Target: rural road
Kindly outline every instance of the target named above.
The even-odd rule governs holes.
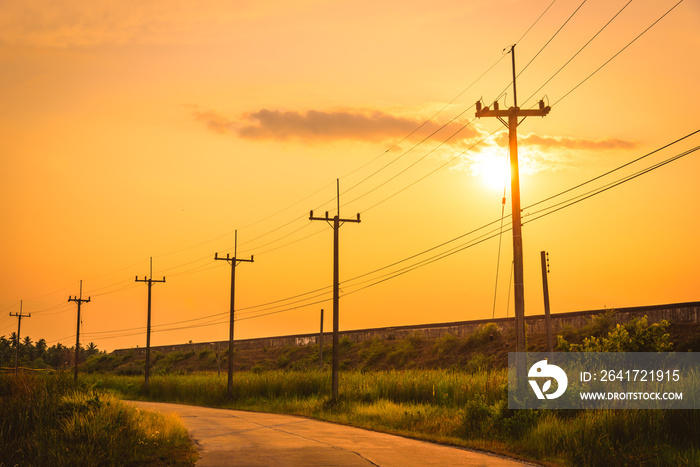
[[[168,413],[176,413],[181,417],[191,436],[198,443],[200,458],[196,466],[420,466],[429,465],[452,466],[513,466],[532,465],[492,455],[381,433],[294,416],[251,412],[164,403],[129,401],[140,409]]]

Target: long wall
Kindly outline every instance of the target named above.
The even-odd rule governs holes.
[[[503,331],[510,329],[514,326],[514,318],[499,318],[478,320],[406,326],[388,327],[356,330],[340,331],[339,335],[353,342],[361,342],[377,338],[382,339],[401,339],[417,333],[427,339],[439,338],[449,333],[459,337],[464,337],[474,332],[478,327],[488,323],[494,323]],[[700,301],[683,303],[615,309],[614,317],[616,322],[621,324],[634,317],[646,316],[651,324],[665,319],[673,323],[700,323]],[[318,342],[319,333],[236,340],[235,344],[237,349],[252,349],[273,348],[314,344]],[[552,328],[555,333],[565,327],[579,328],[585,325],[591,317],[604,313],[606,309],[552,314]],[[219,346],[223,349],[228,347],[228,341],[157,346],[150,347],[154,351],[166,352],[198,350]],[[534,315],[524,317],[529,332],[545,333],[545,315]],[[128,352],[145,353],[145,348],[117,349],[112,353],[119,355]],[[325,332],[323,340],[330,343],[331,333]]]

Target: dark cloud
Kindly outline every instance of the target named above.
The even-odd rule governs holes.
[[[254,139],[268,139],[285,140],[291,138],[297,138],[309,140],[331,140],[344,139],[378,141],[410,133],[417,125],[415,121],[390,115],[380,112],[373,112],[368,114],[345,112],[325,112],[312,110],[305,113],[290,111],[283,112],[263,109],[248,116],[249,124],[241,127],[238,132],[240,137]]]
[[[615,138],[611,138],[600,140],[594,140],[583,138],[567,137],[540,136],[531,133],[525,136],[520,136],[518,140],[519,145],[528,146],[536,146],[543,149],[552,149],[561,148],[579,150],[600,150],[623,149],[633,149],[639,145],[636,143]],[[498,135],[497,142],[500,146],[508,146],[508,137],[507,133],[502,133]]]
[[[214,111],[202,111],[195,108],[193,116],[213,131],[221,134],[230,133],[246,139],[286,141],[294,139],[309,143],[321,141],[352,140],[376,142],[405,137],[422,125],[424,120],[396,116],[378,111],[369,112],[357,111],[336,111],[332,112],[311,110],[306,112],[269,110],[265,109],[244,115],[241,121],[235,121]],[[441,125],[434,122],[428,122],[412,135],[412,140],[422,139],[433,133],[435,138],[443,140],[459,130],[464,125],[453,122],[440,129]],[[469,127],[460,131],[450,143],[456,143],[477,135],[476,129]]]

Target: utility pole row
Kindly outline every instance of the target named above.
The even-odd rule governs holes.
[[[334,231],[334,255],[333,278],[333,316],[332,361],[332,397],[333,401],[337,401],[338,395],[338,372],[339,350],[339,266],[339,228],[344,222],[360,223],[360,214],[358,213],[356,219],[340,219],[340,212],[339,189],[339,180],[337,180],[337,215],[330,219],[327,211],[324,217],[314,217],[313,209],[310,213],[310,220],[315,221],[325,221],[331,225]]]
[[[145,282],[148,286],[147,311],[147,328],[146,351],[145,374],[145,392],[148,393],[149,391],[150,357],[150,344],[151,322],[151,312],[152,284],[159,282],[165,282],[165,277],[161,280],[156,280],[152,279],[153,260],[151,256],[150,261],[150,270],[148,278],[140,279],[136,276],[135,282]]]
[[[18,318],[18,327],[16,337],[16,348],[15,371],[15,376],[17,376],[18,372],[19,349],[20,347],[20,336],[21,322],[22,318],[26,318],[31,317],[31,313],[26,315],[22,314],[22,306],[23,302],[21,299],[20,304],[20,313],[14,313],[10,312],[9,316]]]
[[[223,260],[229,262],[231,265],[231,280],[230,303],[230,319],[229,340],[228,363],[228,377],[227,394],[230,398],[232,394],[233,378],[234,326],[235,302],[235,273],[237,264],[244,262],[254,262],[253,254],[249,259],[243,259],[237,258],[237,229],[235,232],[234,253],[234,257],[229,257],[228,253],[225,258],[223,257],[219,257],[217,252],[215,255],[215,260]]]
[[[76,340],[75,351],[74,374],[74,379],[77,384],[78,377],[78,363],[79,359],[80,339],[80,326],[81,320],[80,316],[81,310],[81,304],[90,302],[90,297],[87,299],[82,299],[82,279],[80,282],[80,295],[75,297],[69,296],[68,302],[72,301],[77,303],[77,323]]]

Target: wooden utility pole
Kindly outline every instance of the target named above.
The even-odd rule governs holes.
[[[225,260],[231,264],[231,277],[230,300],[230,321],[229,338],[228,361],[228,378],[227,393],[228,397],[232,397],[233,379],[234,329],[235,294],[235,278],[236,266],[241,262],[254,262],[253,254],[249,259],[241,259],[237,258],[237,229],[235,232],[234,253],[234,257],[229,257],[228,253],[225,258],[223,257],[218,257],[218,253],[215,253],[215,260]]]
[[[149,277],[141,280],[136,276],[135,282],[143,282],[147,283],[148,287],[147,312],[147,327],[146,350],[145,375],[145,392],[148,393],[149,391],[150,359],[150,344],[151,322],[151,302],[152,292],[151,290],[153,283],[160,282],[165,282],[165,277],[161,280],[156,280],[152,279],[152,256],[150,259],[150,270]]]
[[[15,371],[15,377],[18,373],[18,363],[19,357],[20,339],[21,319],[25,317],[31,317],[31,313],[26,315],[22,314],[22,301],[20,301],[20,312],[14,314],[10,312],[9,316],[18,318],[18,327],[16,337],[16,348]]]
[[[360,223],[360,214],[358,213],[355,219],[340,219],[339,184],[339,180],[337,180],[337,215],[330,219],[327,211],[324,217],[314,217],[313,210],[310,213],[310,220],[325,221],[334,229],[334,255],[333,278],[333,316],[332,361],[332,397],[333,401],[337,401],[338,395],[338,372],[339,350],[339,229],[344,222]]]
[[[549,292],[548,285],[549,262],[548,253],[544,251],[541,251],[541,260],[542,276],[543,290],[545,314],[546,334],[548,352],[553,352],[553,343],[552,326],[550,310]]]
[[[500,110],[497,102],[493,102],[493,110],[482,106],[480,100],[476,104],[476,117],[496,117],[509,129],[509,137],[511,176],[512,220],[514,267],[515,325],[516,331],[516,352],[526,352],[525,342],[523,256],[521,213],[517,137],[518,118],[532,116],[546,116],[550,110],[549,106],[545,107],[544,102],[540,100],[538,109],[520,109],[517,105],[516,79],[514,45],[510,49],[512,57],[514,105],[508,109]]]
[[[321,309],[320,314],[320,322],[319,345],[319,368],[322,369],[323,367],[323,327],[324,311],[325,310]]]
[[[82,279],[80,282],[80,295],[75,297],[69,296],[68,302],[72,301],[77,303],[77,323],[76,340],[75,351],[74,374],[74,379],[77,384],[78,377],[78,363],[79,359],[80,339],[79,340],[81,317],[80,319],[81,305],[83,302],[88,303],[90,302],[90,297],[87,299],[82,299]]]

